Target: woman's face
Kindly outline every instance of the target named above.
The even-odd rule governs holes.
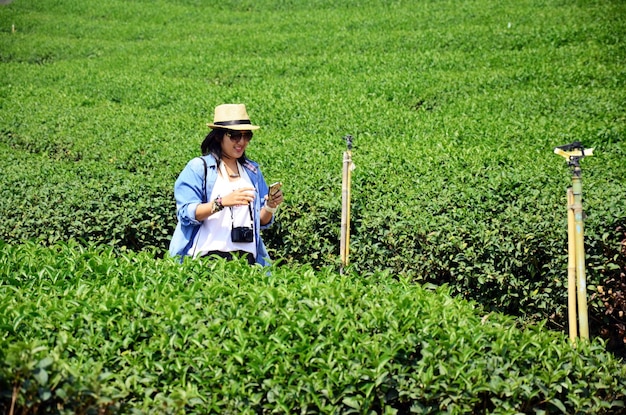
[[[236,159],[240,158],[244,153],[253,135],[252,131],[243,130],[245,131],[227,131],[223,136],[221,143],[222,157]]]

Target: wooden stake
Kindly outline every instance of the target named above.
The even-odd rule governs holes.
[[[354,164],[352,162],[351,150],[352,146],[352,137],[349,135],[343,138],[346,140],[348,148],[343,154],[342,192],[342,207],[341,230],[340,248],[341,266],[341,273],[342,275],[349,262],[350,221],[351,178],[351,172],[354,168]]]

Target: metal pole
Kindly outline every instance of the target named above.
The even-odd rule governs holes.
[[[340,249],[341,265],[341,273],[343,274],[344,268],[347,267],[349,261],[350,219],[350,199],[351,195],[350,191],[351,185],[351,172],[354,168],[351,155],[352,143],[352,136],[349,135],[344,138],[347,144],[347,150],[343,154],[342,194],[342,208],[341,231]]]

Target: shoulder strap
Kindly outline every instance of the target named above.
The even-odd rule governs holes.
[[[203,186],[203,202],[206,203],[208,202],[207,197],[206,187],[207,171],[207,164],[205,159],[203,158],[205,157],[200,157],[204,165],[204,169]]]

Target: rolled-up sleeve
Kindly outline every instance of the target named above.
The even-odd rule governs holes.
[[[203,196],[204,168],[200,159],[192,159],[185,167],[180,174],[175,183],[174,189],[174,193],[176,201],[177,217],[182,226],[194,226],[200,223],[195,217],[196,210],[199,204],[203,202]]]

